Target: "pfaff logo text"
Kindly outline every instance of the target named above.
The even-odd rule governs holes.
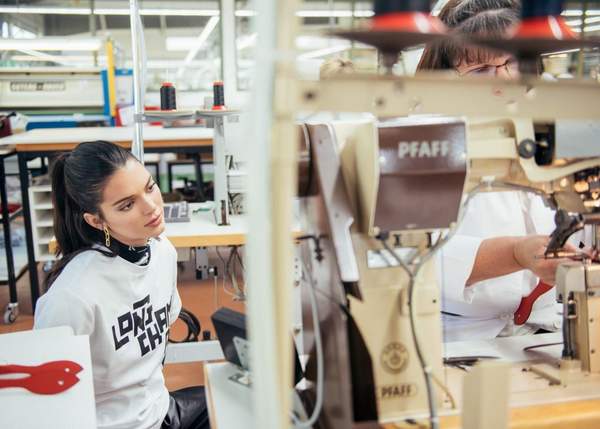
[[[431,141],[402,141],[398,143],[398,156],[400,159],[411,158],[429,158],[444,157],[448,155],[450,146],[450,142],[447,140],[435,140]]]
[[[382,400],[388,400],[398,398],[403,398],[415,396],[417,392],[417,388],[415,384],[409,383],[403,383],[405,384],[391,385],[387,385],[379,387],[379,395]]]

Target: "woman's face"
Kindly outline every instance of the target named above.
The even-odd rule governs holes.
[[[491,57],[486,63],[467,63],[465,60],[458,64],[455,68],[457,72],[460,76],[473,75],[495,77],[505,79],[515,79],[519,77],[519,69],[518,62],[510,55],[501,55],[496,57]]]
[[[108,227],[109,233],[122,243],[135,246],[145,245],[148,239],[160,235],[165,229],[163,210],[163,202],[160,190],[147,170],[136,160],[130,159],[125,166],[117,170],[108,181],[103,192],[103,201],[100,207],[103,217],[102,221],[104,226]]]

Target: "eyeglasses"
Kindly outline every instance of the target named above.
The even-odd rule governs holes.
[[[505,69],[507,74],[510,76],[514,76],[518,75],[519,71],[518,62],[514,59],[508,59],[506,62],[500,65],[484,64],[476,66],[471,69],[461,72],[456,72],[461,76],[473,75],[486,76],[496,76],[501,69]]]

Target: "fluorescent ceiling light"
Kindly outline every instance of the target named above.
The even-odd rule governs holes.
[[[349,18],[353,16],[352,10],[329,10],[325,9],[323,10],[302,10],[297,12],[296,14],[298,17],[309,18],[329,18],[333,17],[344,18]],[[374,11],[365,10],[358,10],[354,12],[354,17],[364,17],[366,18],[374,16]]]
[[[236,44],[237,50],[243,50],[253,46],[255,46],[257,38],[257,33],[254,33],[249,35],[241,36],[236,40]]]
[[[60,8],[48,6],[44,7],[14,6],[0,6],[0,13],[15,14],[48,14],[71,15],[91,15],[91,8]],[[200,16],[213,17],[221,15],[218,9],[194,9],[140,8],[140,15],[144,16]],[[352,17],[352,10],[332,10],[324,9],[322,10],[305,10],[299,11],[295,14],[300,17],[311,17],[322,18],[337,17],[341,18],[348,17]],[[129,15],[129,8],[96,8],[93,12],[97,15]],[[250,17],[256,15],[256,11],[244,9],[235,11],[235,15],[239,17]],[[357,10],[353,13],[355,17],[373,17],[373,11],[367,10]]]
[[[295,38],[295,45],[297,49],[301,51],[312,50],[316,50],[330,48],[334,46],[348,46],[352,44],[349,41],[341,39],[322,36],[317,36],[303,35]],[[362,49],[367,48],[372,49],[367,45],[363,44],[354,42],[354,48]]]
[[[165,45],[167,51],[175,52],[180,51],[188,51],[195,47],[197,42],[197,37],[176,37],[170,36],[166,38]]]
[[[574,48],[576,49],[571,49],[562,51],[558,51],[553,53],[546,54],[542,54],[542,57],[552,57],[565,55],[571,53],[579,52],[581,50],[578,48]]]
[[[585,18],[585,25],[600,22],[600,16],[597,17]],[[581,26],[583,20],[579,19],[577,20],[573,20],[567,21],[567,24],[571,26]]]
[[[89,15],[91,12],[90,8],[68,8],[46,7],[33,7],[11,6],[0,6],[0,13],[23,14],[48,14],[71,15]]]
[[[57,56],[46,54],[43,56],[35,55],[31,55],[11,55],[10,58],[11,61],[24,62],[40,62],[49,61],[71,63],[69,64],[76,63],[93,62],[92,56]],[[106,57],[102,56],[98,56],[98,62],[102,63],[106,61]],[[38,54],[42,54],[39,51]],[[54,61],[55,59],[60,61]]]
[[[586,26],[585,28],[585,32],[587,33],[589,32],[600,31],[600,25],[596,25],[592,26]],[[573,31],[578,33],[581,32],[581,28],[573,28]]]
[[[298,58],[300,60],[306,60],[319,58],[328,55],[344,51],[350,48],[351,44],[344,45],[334,46],[309,52],[299,55]]]
[[[0,51],[5,50],[25,50],[48,51],[97,51],[101,49],[103,42],[99,39],[73,38],[51,38],[28,39],[0,39]]]
[[[182,76],[185,69],[194,59],[198,53],[205,43],[212,32],[216,27],[219,21],[220,17],[211,17],[208,21],[206,25],[195,41],[195,45],[189,52],[185,59],[182,67],[178,70],[177,77],[179,78]]]
[[[582,16],[582,10],[578,9],[568,9],[562,12],[563,17],[564,16],[575,16],[579,17]],[[589,9],[591,10],[587,10],[586,15],[587,16],[595,16],[600,15],[600,9]]]
[[[183,59],[179,61],[165,60],[149,60],[146,64],[146,68],[149,69],[168,70],[166,69],[174,70],[179,68],[185,66]],[[186,66],[196,68],[203,67],[212,62],[212,60],[195,60]]]
[[[296,48],[302,51],[307,50],[315,50],[329,48],[333,46],[349,46],[349,41],[341,39],[322,36],[305,35],[295,37],[295,44]]]
[[[70,8],[42,7],[12,6],[0,6],[0,13],[21,14],[48,14],[71,15],[91,15],[91,8]],[[219,10],[215,9],[184,9],[150,8],[140,8],[140,15],[157,16],[205,16],[210,17],[219,15]],[[97,15],[129,15],[129,8],[96,8],[93,12]]]
[[[199,16],[212,17],[220,15],[219,10],[186,9],[179,10],[174,9],[141,9],[140,12],[141,15],[155,16]]]
[[[32,58],[34,57],[39,60],[43,61],[52,62],[63,65],[72,65],[72,63],[66,62],[60,59],[60,57],[55,56],[33,50],[26,49],[22,49],[21,52],[28,54]]]
[[[99,8],[95,8],[94,10],[94,14],[97,15],[107,15],[124,16],[128,16],[129,14],[129,9],[117,9]],[[91,9],[88,9],[88,13],[86,14],[90,15],[91,13]],[[141,11],[140,9],[140,13],[141,15]]]
[[[235,12],[235,16],[240,17],[249,17],[256,16],[256,11],[248,10],[236,10]]]

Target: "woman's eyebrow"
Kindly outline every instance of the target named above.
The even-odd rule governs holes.
[[[113,206],[119,205],[120,204],[125,201],[134,197],[134,195],[129,195],[131,196],[128,196],[119,200],[114,203],[113,202]]]
[[[118,205],[125,201],[134,197],[134,195],[130,195],[119,200],[112,204],[114,206]],[[152,181],[152,177],[150,174],[149,177],[146,183],[145,187],[148,187],[151,181]]]

